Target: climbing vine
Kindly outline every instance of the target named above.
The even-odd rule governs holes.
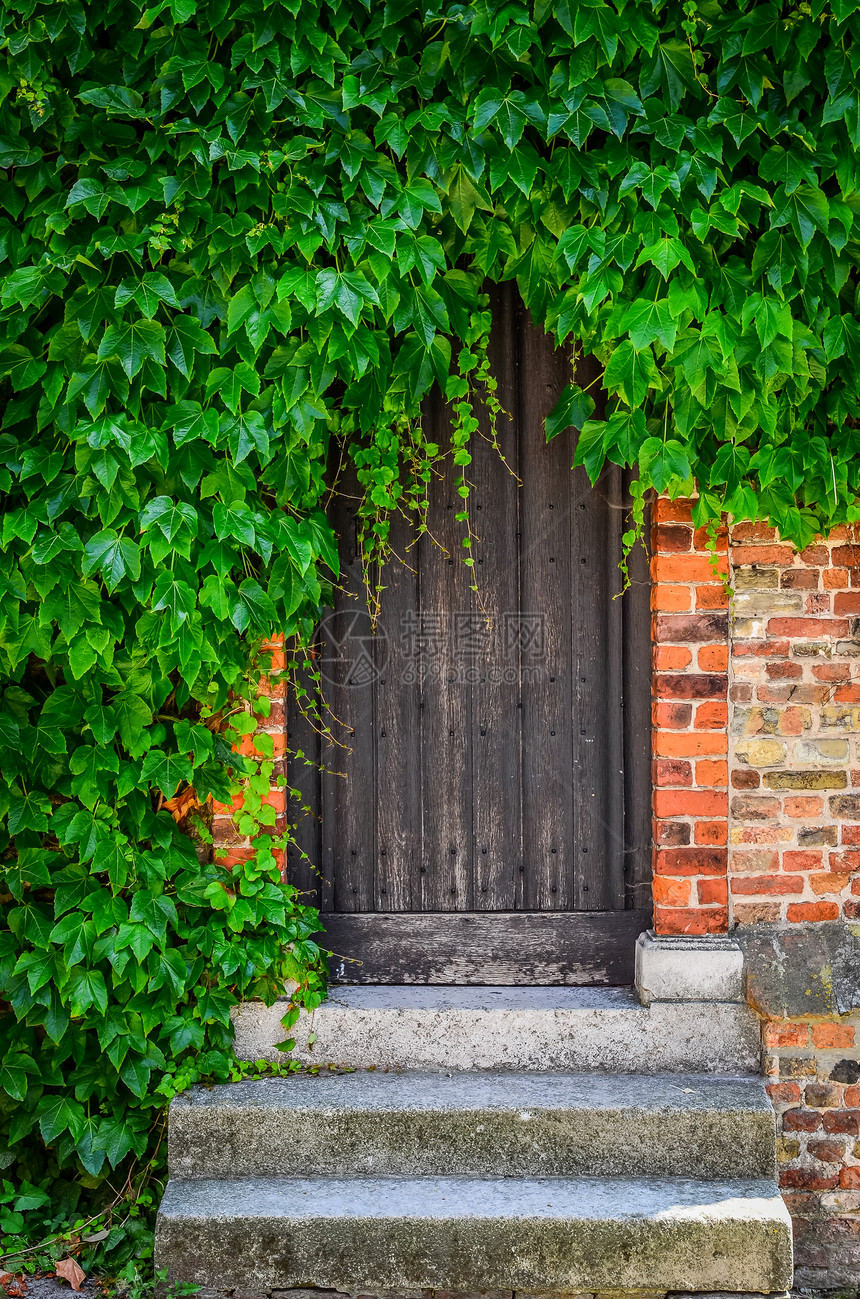
[[[458,464],[465,563],[469,564],[469,469],[476,400],[499,408],[487,358],[488,282],[514,280],[535,322],[601,365],[605,407],[572,379],[547,423],[548,436],[576,429],[576,458],[595,480],[606,460],[636,467],[631,542],[647,491],[698,493],[696,519],[768,517],[796,544],[860,514],[858,276],[860,3],[630,0],[500,0],[420,6],[411,0],[154,0],[1,0],[0,5],[0,308],[2,563],[0,754],[0,1083],[7,1155],[46,1144],[58,1166],[81,1162],[92,1180],[146,1149],[154,1111],[177,1085],[229,1069],[230,1007],[244,995],[274,997],[289,976],[307,1006],[320,999],[323,975],[313,912],[280,877],[281,826],[266,794],[282,777],[264,738],[251,757],[234,752],[269,703],[257,689],[272,632],[306,646],[337,577],[336,544],[324,510],[332,463],[351,462],[358,477],[366,563],[382,563],[393,513],[421,513],[440,456]],[[252,846],[228,865],[207,851],[207,807],[230,800],[242,779],[248,794],[239,829]],[[421,426],[421,401],[436,383],[452,405],[452,445],[430,444]]]

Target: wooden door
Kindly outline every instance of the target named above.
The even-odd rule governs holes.
[[[573,442],[567,433],[546,444],[543,422],[570,377],[570,356],[532,326],[512,285],[495,291],[491,360],[505,412],[494,449],[486,419],[472,446],[470,511],[475,569],[464,566],[454,466],[432,483],[427,533],[417,541],[407,521],[397,521],[375,632],[365,604],[356,539],[355,501],[339,497],[334,520],[341,542],[343,581],[333,612],[322,621],[317,653],[334,740],[321,742],[293,704],[288,720],[288,746],[305,756],[290,761],[290,783],[301,793],[291,809],[300,831],[288,857],[291,880],[313,894],[323,913],[336,981],[357,982],[589,984],[631,982],[635,935],[650,923],[649,594],[644,556],[635,561],[634,586],[619,599],[621,536],[626,524],[622,472],[611,466],[593,489],[582,469],[572,470]],[[428,401],[425,418],[430,438],[445,446],[449,437],[447,409],[438,394]]]

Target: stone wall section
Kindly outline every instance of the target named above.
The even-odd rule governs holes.
[[[739,524],[731,532],[732,625],[731,630],[731,707],[730,920],[733,924],[860,920],[860,635],[860,546],[844,527],[836,530],[827,542],[818,540],[799,554],[764,525]]]

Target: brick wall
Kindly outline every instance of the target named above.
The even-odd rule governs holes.
[[[728,927],[727,854],[728,826],[728,651],[727,536],[724,528],[717,536],[715,555],[704,532],[692,526],[689,502],[660,500],[655,505],[652,538],[653,768],[655,929],[666,934],[725,932]]]
[[[810,934],[805,944],[795,943],[785,968],[783,997],[795,1011],[834,976],[811,932],[860,919],[860,636],[860,547],[848,529],[837,529],[826,542],[818,540],[799,554],[764,525],[740,524],[730,530],[732,602],[730,686],[729,918],[742,940],[746,928]],[[860,1019],[854,1014],[804,1015],[764,1019],[763,1065],[780,1126],[780,1180],[794,1222],[798,1281],[812,1285],[856,1285],[860,1276]]]
[[[838,529],[826,543],[818,541],[798,555],[768,527],[744,524],[733,527],[731,550],[733,601],[731,688],[732,702],[730,868],[731,919],[735,924],[860,919],[860,642],[852,635],[860,608],[860,551],[845,529]]]

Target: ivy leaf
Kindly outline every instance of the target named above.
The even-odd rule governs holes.
[[[624,340],[613,351],[605,370],[605,383],[610,390],[619,392],[630,407],[637,407],[644,401],[649,387],[659,387],[659,377],[650,347],[637,351],[630,340]]]
[[[648,478],[658,492],[664,492],[673,480],[687,481],[690,476],[690,463],[686,450],[682,444],[675,439],[664,440],[656,437],[651,437],[644,442],[640,450],[639,457],[640,472]]]
[[[216,355],[218,350],[214,340],[208,332],[202,328],[198,320],[191,316],[175,316],[167,333],[166,346],[167,356],[185,378],[191,374],[195,353],[206,355]]]
[[[624,313],[620,323],[621,327],[628,331],[631,341],[636,351],[640,351],[658,339],[669,352],[674,349],[677,330],[677,323],[666,299],[650,302],[642,298],[630,304]]]
[[[165,331],[158,322],[142,319],[123,325],[110,325],[106,331],[99,346],[98,356],[100,360],[117,357],[130,380],[138,374],[147,358],[162,366],[165,364]]]
[[[193,769],[190,759],[183,754],[168,754],[160,750],[151,749],[145,756],[141,770],[141,780],[152,783],[168,797],[172,797],[180,783],[188,783],[192,780]]]
[[[568,428],[582,429],[594,408],[594,401],[592,397],[575,384],[569,384],[565,388],[545,423],[547,442]]]
[[[816,231],[826,232],[829,220],[829,204],[823,192],[815,186],[803,183],[790,193],[782,186],[775,195],[775,206],[770,218],[772,227],[776,228],[790,224],[803,248],[808,247]]]
[[[105,529],[86,543],[83,570],[85,577],[95,571],[100,572],[109,590],[115,589],[127,576],[136,581],[140,576],[140,548],[132,539],[121,536],[113,529]]]

